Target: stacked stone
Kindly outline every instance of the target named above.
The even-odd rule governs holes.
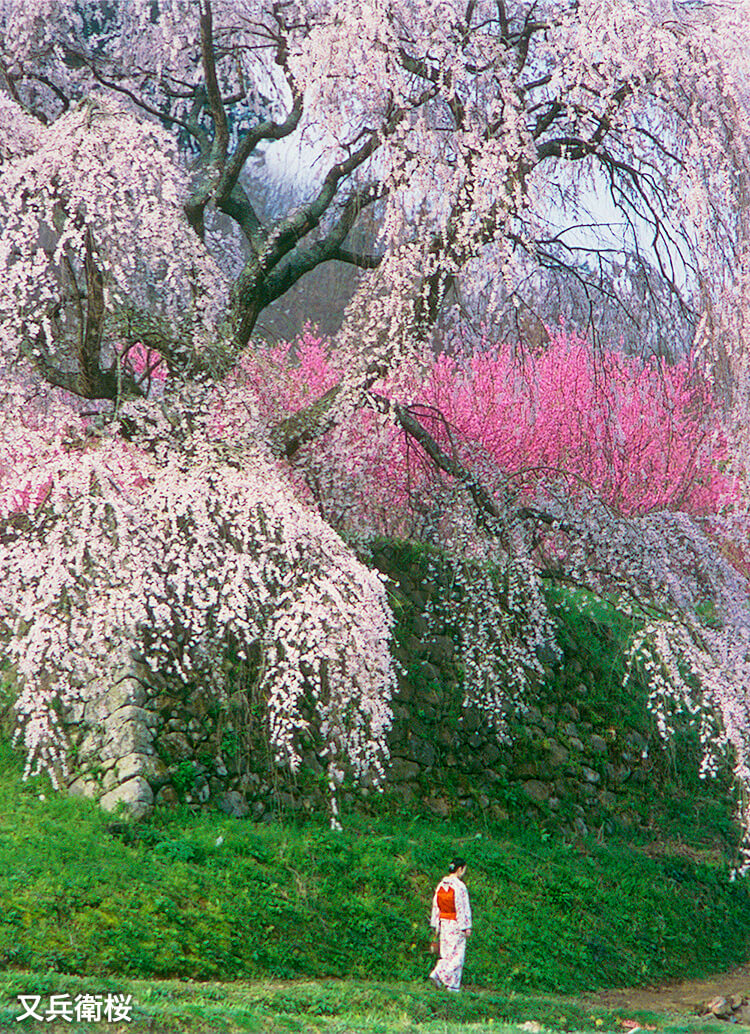
[[[422,802],[435,815],[468,814],[503,821],[512,810],[532,822],[546,821],[574,834],[608,823],[614,814],[626,822],[636,818],[620,805],[626,789],[649,778],[649,741],[640,733],[597,728],[581,715],[589,689],[579,661],[568,659],[567,683],[576,682],[572,702],[543,697],[510,725],[510,744],[503,744],[477,709],[463,709],[456,643],[444,629],[431,628],[425,614],[447,587],[439,573],[427,580],[422,565],[401,560],[397,549],[386,544],[377,551],[373,561],[391,579],[391,588],[410,624],[399,629],[395,657],[400,669],[390,741],[391,762],[385,794],[402,803]],[[321,761],[310,744],[303,744],[301,776],[276,771],[264,742],[261,720],[252,720],[250,703],[242,690],[219,702],[199,686],[173,684],[147,670],[136,653],[105,685],[89,686],[66,716],[75,766],[69,790],[97,799],[104,808],[114,810],[121,804],[133,817],[143,817],[155,806],[172,806],[181,801],[197,809],[218,806],[230,815],[268,822],[279,811],[309,813],[325,806]],[[347,793],[343,803],[354,803],[354,795]]]

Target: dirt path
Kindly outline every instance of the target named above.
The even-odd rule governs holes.
[[[604,1008],[643,1010],[664,1013],[694,1014],[705,1011],[705,1007],[708,1002],[720,996],[729,998],[734,995],[750,999],[750,966],[745,966],[711,977],[644,988],[613,989],[602,991],[595,995],[585,997],[586,1001]]]

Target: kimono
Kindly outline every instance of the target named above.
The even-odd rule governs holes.
[[[442,880],[436,889],[433,899],[430,924],[439,934],[440,956],[439,961],[430,974],[430,979],[438,986],[443,986],[450,991],[459,992],[464,963],[467,935],[471,929],[472,919],[468,891],[462,880],[456,874],[450,874]]]

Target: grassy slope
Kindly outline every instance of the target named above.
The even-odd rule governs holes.
[[[643,848],[618,838],[567,845],[534,830],[483,829],[421,818],[378,819],[350,816],[343,834],[331,833],[322,824],[256,826],[217,815],[172,814],[132,831],[127,842],[106,832],[108,818],[87,802],[40,793],[40,780],[20,785],[18,762],[4,745],[0,763],[0,967],[69,973],[205,979],[332,977],[417,980],[426,972],[426,916],[432,887],[450,854],[460,848],[470,861],[470,883],[477,928],[470,947],[465,981],[479,987],[566,992],[641,982],[722,969],[749,957],[750,895],[744,881],[731,883],[725,863],[695,860],[668,851],[652,858]]]

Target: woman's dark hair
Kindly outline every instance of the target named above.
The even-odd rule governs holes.
[[[467,865],[466,860],[460,857],[455,857],[451,862],[449,868],[449,873],[454,873],[460,868]]]

